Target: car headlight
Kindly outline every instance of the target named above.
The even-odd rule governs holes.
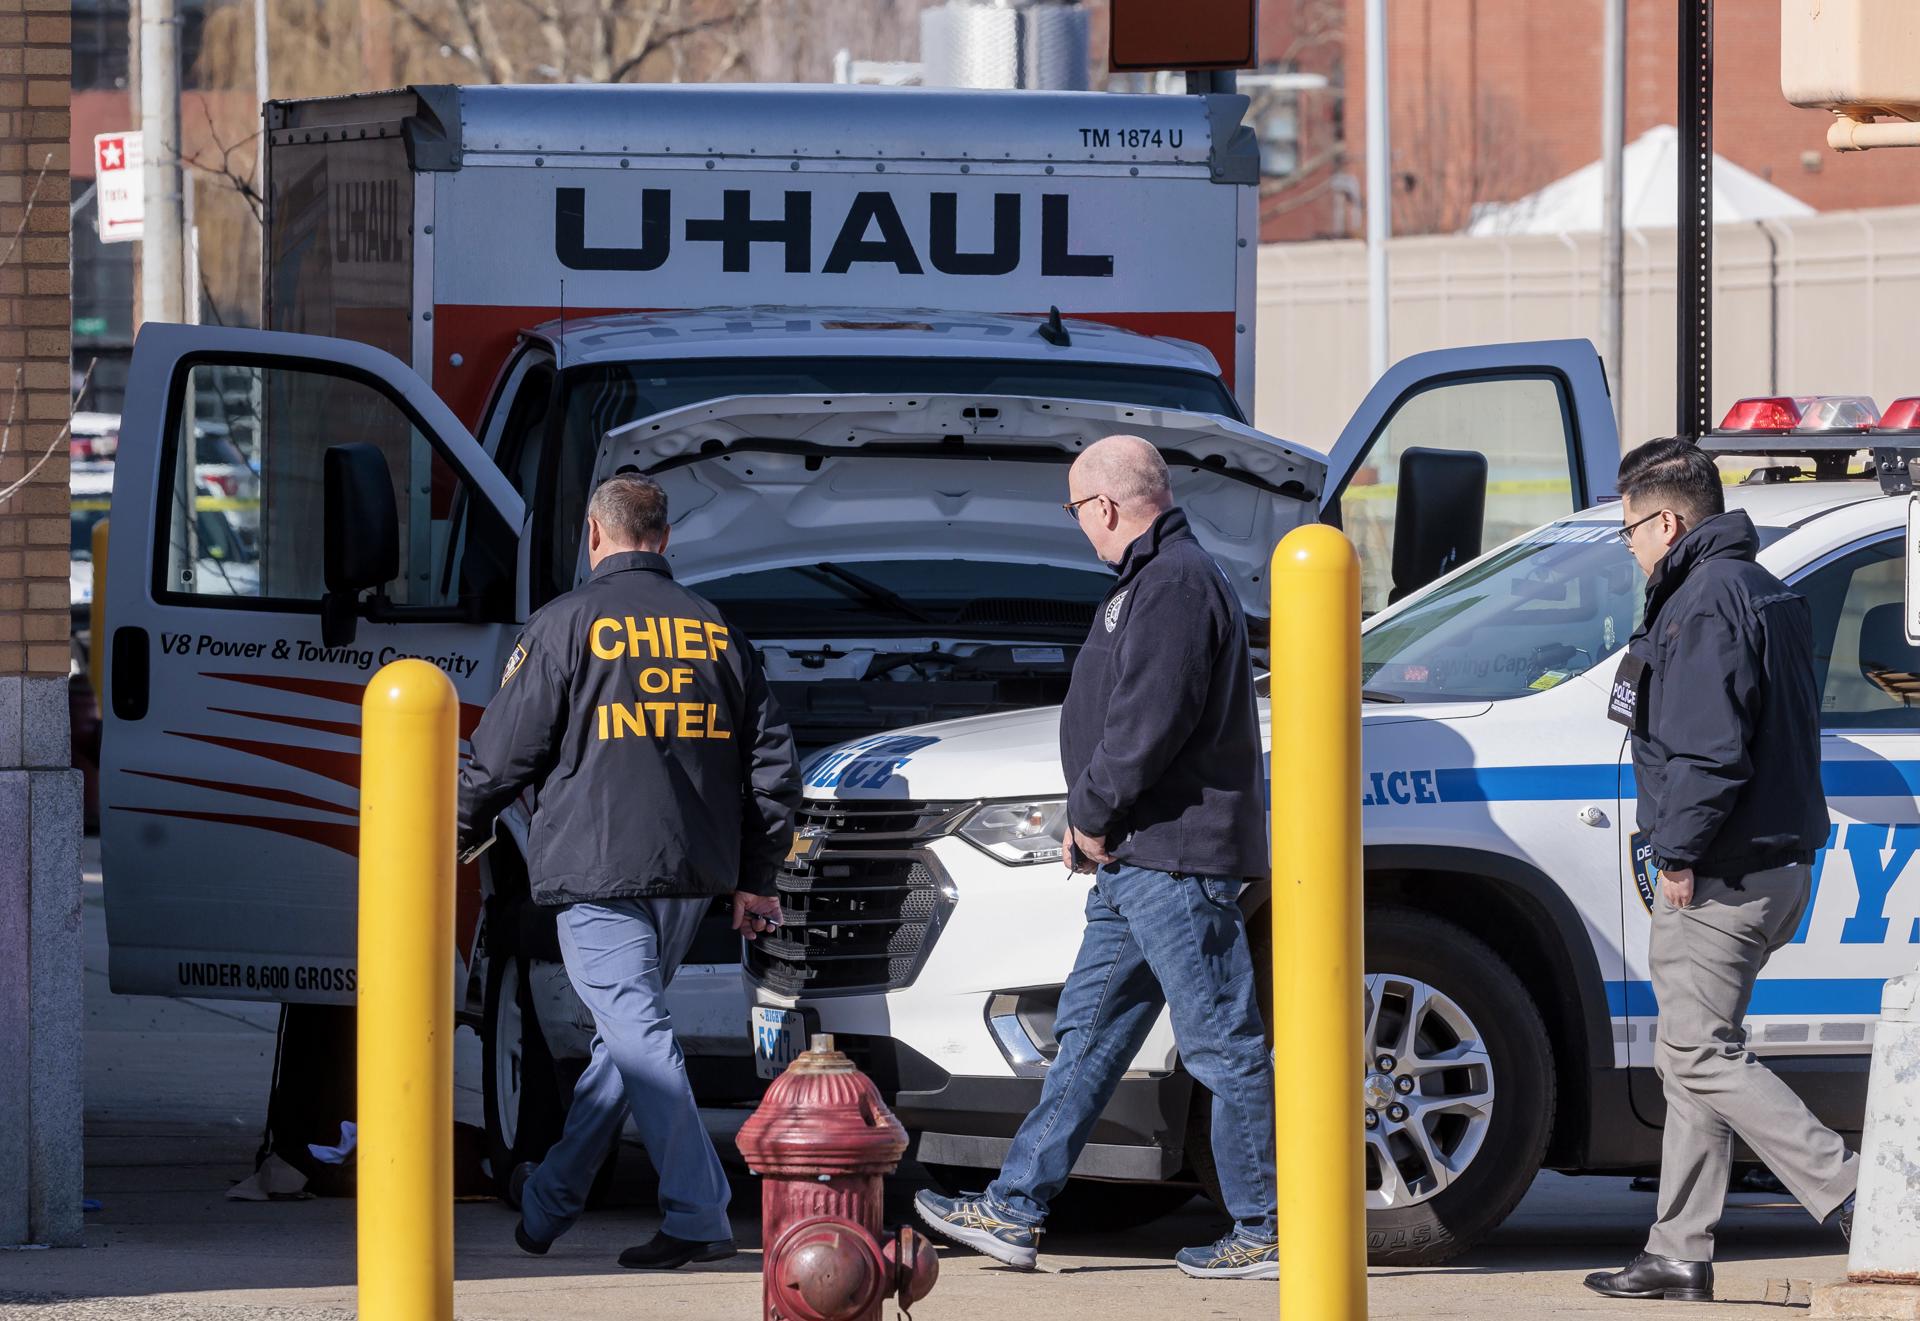
[[[1066,803],[1063,799],[1024,802],[987,804],[975,811],[960,827],[957,833],[975,846],[1009,864],[1022,865],[1061,861],[1064,855],[1064,840],[1067,827]]]

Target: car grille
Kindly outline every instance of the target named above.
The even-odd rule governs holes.
[[[824,831],[828,847],[858,846],[896,841],[922,842],[947,834],[961,814],[975,805],[971,803],[935,802],[904,800],[810,800],[803,802],[795,821],[796,829]]]
[[[971,804],[900,801],[834,802],[815,800],[804,804],[796,825],[822,833],[821,846],[805,861],[784,865],[776,880],[786,924],[748,944],[745,966],[758,983],[778,993],[809,996],[885,991],[910,985],[925,961],[954,902],[949,878],[924,844],[946,833]]]

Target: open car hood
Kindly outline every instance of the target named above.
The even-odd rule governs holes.
[[[803,564],[926,557],[1090,567],[1092,552],[1077,524],[1059,508],[1067,498],[1066,468],[1085,447],[1109,433],[1134,433],[1156,445],[1168,459],[1176,499],[1252,614],[1266,615],[1265,573],[1273,547],[1284,533],[1316,516],[1326,473],[1326,458],[1220,416],[1109,403],[1028,397],[855,395],[851,396],[735,396],[654,415],[609,431],[596,461],[595,481],[625,469],[648,473],[667,490],[673,533],[667,553],[679,579],[691,585],[716,576]]]

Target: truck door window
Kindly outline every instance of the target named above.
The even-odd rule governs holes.
[[[237,604],[246,600],[315,606],[323,593],[323,456],[328,446],[353,440],[375,443],[385,453],[393,478],[400,530],[402,574],[386,591],[395,606],[444,606],[472,584],[442,585],[453,536],[450,515],[460,480],[398,403],[374,384],[303,365],[236,365],[199,362],[187,368],[177,380],[170,406],[169,445],[161,470],[172,472],[156,521],[161,551],[156,588],[162,599],[191,598],[201,604]],[[496,555],[466,557],[492,563]]]
[[[1489,550],[1526,530],[1573,512],[1574,427],[1561,383],[1548,375],[1466,379],[1438,384],[1405,399],[1393,412],[1362,455],[1338,502],[1338,522],[1353,540],[1362,560],[1361,609],[1366,616],[1385,608],[1392,588],[1392,562],[1400,453],[1413,446],[1483,453],[1488,459],[1488,483],[1481,546]]]
[[[1807,597],[1812,611],[1816,677],[1820,685],[1822,727],[1830,731],[1908,730],[1920,728],[1920,651],[1906,643],[1902,622],[1903,582],[1900,536],[1891,536],[1845,554],[1812,571],[1794,585]]]

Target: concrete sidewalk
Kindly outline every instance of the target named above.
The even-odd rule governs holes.
[[[0,1318],[250,1321],[281,1317],[348,1318],[354,1314],[354,1207],[349,1201],[226,1202],[225,1189],[248,1173],[265,1106],[276,1012],[270,1005],[118,998],[108,993],[100,890],[95,877],[88,886],[88,1195],[100,1202],[81,1249],[0,1253]],[[643,1156],[629,1149],[608,1210],[591,1214],[545,1258],[528,1258],[511,1244],[513,1214],[498,1203],[465,1203],[456,1208],[456,1313],[473,1321],[629,1321],[640,1315],[670,1315],[694,1321],[759,1315],[757,1192],[741,1171],[733,1207],[742,1256],[700,1274],[640,1275],[614,1266],[618,1251],[649,1236],[656,1223]],[[1667,1314],[1668,1305],[1609,1302],[1580,1288],[1586,1271],[1621,1265],[1641,1243],[1653,1202],[1618,1179],[1574,1180],[1544,1174],[1514,1217],[1483,1248],[1445,1267],[1371,1272],[1370,1293],[1374,1318],[1614,1318]],[[944,1254],[940,1286],[915,1312],[920,1319],[986,1315],[1096,1321],[1127,1317],[1272,1318],[1276,1302],[1272,1284],[1188,1281],[1169,1262],[1178,1247],[1215,1238],[1226,1223],[1201,1199],[1171,1217],[1126,1234],[1051,1233],[1044,1241],[1043,1274],[1025,1277],[969,1253]],[[1805,1314],[1765,1306],[1788,1297],[1805,1302],[1804,1283],[1843,1277],[1840,1235],[1815,1227],[1790,1200],[1743,1195],[1723,1225],[1718,1304],[1681,1310],[1691,1321]],[[474,1118],[473,1043],[463,1032],[458,1108]],[[892,1220],[905,1220],[912,1182],[902,1178],[888,1192]]]

